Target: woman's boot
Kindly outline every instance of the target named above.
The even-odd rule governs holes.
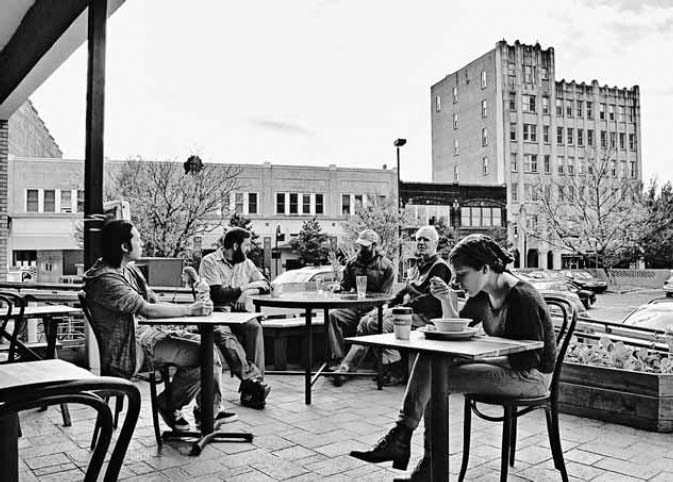
[[[413,430],[402,424],[397,423],[376,445],[372,450],[364,452],[356,451],[352,451],[349,455],[364,461],[376,463],[387,461],[393,461],[393,468],[400,470],[406,470],[410,454],[410,442]]]

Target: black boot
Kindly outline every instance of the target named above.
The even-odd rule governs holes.
[[[406,470],[410,455],[410,442],[412,434],[412,430],[402,424],[398,423],[380,440],[372,450],[366,452],[354,451],[349,452],[351,456],[367,462],[377,463],[387,461],[393,461],[393,468],[400,470]]]
[[[418,463],[416,467],[409,477],[395,478],[394,482],[431,482],[431,461],[430,457],[425,455]]]

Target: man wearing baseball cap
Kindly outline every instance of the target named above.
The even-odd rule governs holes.
[[[392,288],[394,277],[394,270],[392,262],[378,251],[377,247],[381,241],[379,236],[373,229],[366,229],[360,232],[355,242],[358,249],[357,254],[346,263],[340,286],[340,291],[345,292],[354,291],[356,287],[356,276],[367,276],[367,293],[389,293]],[[331,354],[334,363],[340,362],[344,355],[344,336],[354,336],[359,320],[368,312],[370,308],[348,308],[329,311],[328,328],[328,335]],[[332,380],[338,380],[337,376]]]

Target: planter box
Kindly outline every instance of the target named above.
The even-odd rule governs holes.
[[[641,429],[660,432],[673,432],[673,374],[656,374],[601,367],[597,367],[564,363],[560,379],[559,408],[561,412],[630,426]]]

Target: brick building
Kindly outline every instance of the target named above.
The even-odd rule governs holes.
[[[563,253],[548,243],[528,236],[537,221],[536,187],[544,180],[566,175],[580,175],[598,159],[607,158],[615,175],[640,181],[642,163],[640,139],[640,87],[620,88],[601,85],[595,79],[591,83],[556,80],[554,49],[500,41],[495,48],[444,78],[431,87],[432,161],[432,178],[435,183],[454,182],[489,185],[505,185],[507,189],[506,203],[508,236],[521,256],[521,267],[560,268]]]

